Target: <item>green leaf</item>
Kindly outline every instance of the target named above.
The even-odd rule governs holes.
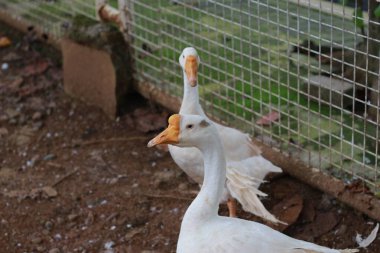
[[[357,8],[354,10],[353,19],[353,20],[355,24],[358,28],[363,28],[364,26],[363,12],[361,8]]]
[[[375,16],[378,18],[380,17],[380,5],[378,5],[374,11]]]
[[[339,3],[344,6],[348,4],[349,0],[339,0]]]

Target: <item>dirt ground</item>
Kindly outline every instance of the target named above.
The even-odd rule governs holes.
[[[110,120],[98,109],[71,98],[64,94],[62,87],[62,73],[59,54],[42,43],[31,32],[27,35],[22,35],[0,23],[0,36],[9,36],[13,42],[10,47],[0,48],[0,182],[0,252],[83,252],[175,252],[176,244],[182,216],[199,189],[173,162],[168,152],[147,148],[146,144],[166,123],[167,112],[152,105],[135,94],[131,95],[124,115],[115,120]],[[369,235],[376,222],[320,192],[284,174],[275,177],[261,188],[270,196],[263,200],[266,207],[282,219],[288,222],[290,226],[274,226],[291,236],[335,248],[347,248],[356,247],[355,234]],[[378,237],[371,246],[360,252],[380,252],[380,241]],[[263,222],[239,209],[239,217]],[[227,209],[222,204],[220,214],[227,215]]]

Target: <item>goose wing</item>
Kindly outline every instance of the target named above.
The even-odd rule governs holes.
[[[238,130],[233,128],[228,127],[215,123],[215,125],[221,138],[225,151],[227,160],[236,161],[242,160],[252,156],[256,156],[261,154],[261,150],[257,146],[253,145],[252,141],[249,135]]]

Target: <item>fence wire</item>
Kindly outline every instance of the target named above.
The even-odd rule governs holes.
[[[349,183],[357,179],[362,180],[377,194],[380,190],[379,167],[379,115],[379,65],[380,27],[376,13],[380,11],[376,0],[346,1],[303,0],[246,0],[126,0],[132,15],[132,34],[136,66],[136,80],[148,81],[167,93],[181,97],[183,90],[182,72],[177,61],[183,47],[194,46],[200,55],[199,86],[202,104],[207,112],[228,124],[249,132],[267,144],[281,150],[313,167],[321,170]],[[59,37],[63,27],[78,12],[95,19],[94,0],[52,1],[0,0],[0,6],[8,9],[16,15],[44,27]],[[118,1],[110,1],[113,5]]]
[[[380,35],[373,32],[378,26],[377,21],[369,20],[367,11],[359,12],[358,0],[349,7],[328,1],[286,1],[272,0],[250,1],[218,0],[180,1],[156,1],[130,0],[133,17],[133,34],[139,80],[148,80],[170,94],[182,95],[182,75],[178,63],[178,57],[182,48],[193,45],[199,52],[201,58],[200,81],[200,92],[205,110],[233,126],[237,126],[256,135],[262,141],[287,153],[294,158],[300,159],[309,165],[329,173],[349,183],[356,179],[363,180],[375,190],[379,190],[378,171],[378,77],[378,47]],[[373,12],[377,5],[369,7]],[[374,46],[377,51],[370,50]]]

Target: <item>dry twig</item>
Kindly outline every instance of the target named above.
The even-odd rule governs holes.
[[[77,172],[78,172],[79,168],[80,167],[76,167],[70,172],[69,172],[66,174],[61,178],[54,182],[51,186],[53,187],[59,184],[63,181],[71,176]]]

